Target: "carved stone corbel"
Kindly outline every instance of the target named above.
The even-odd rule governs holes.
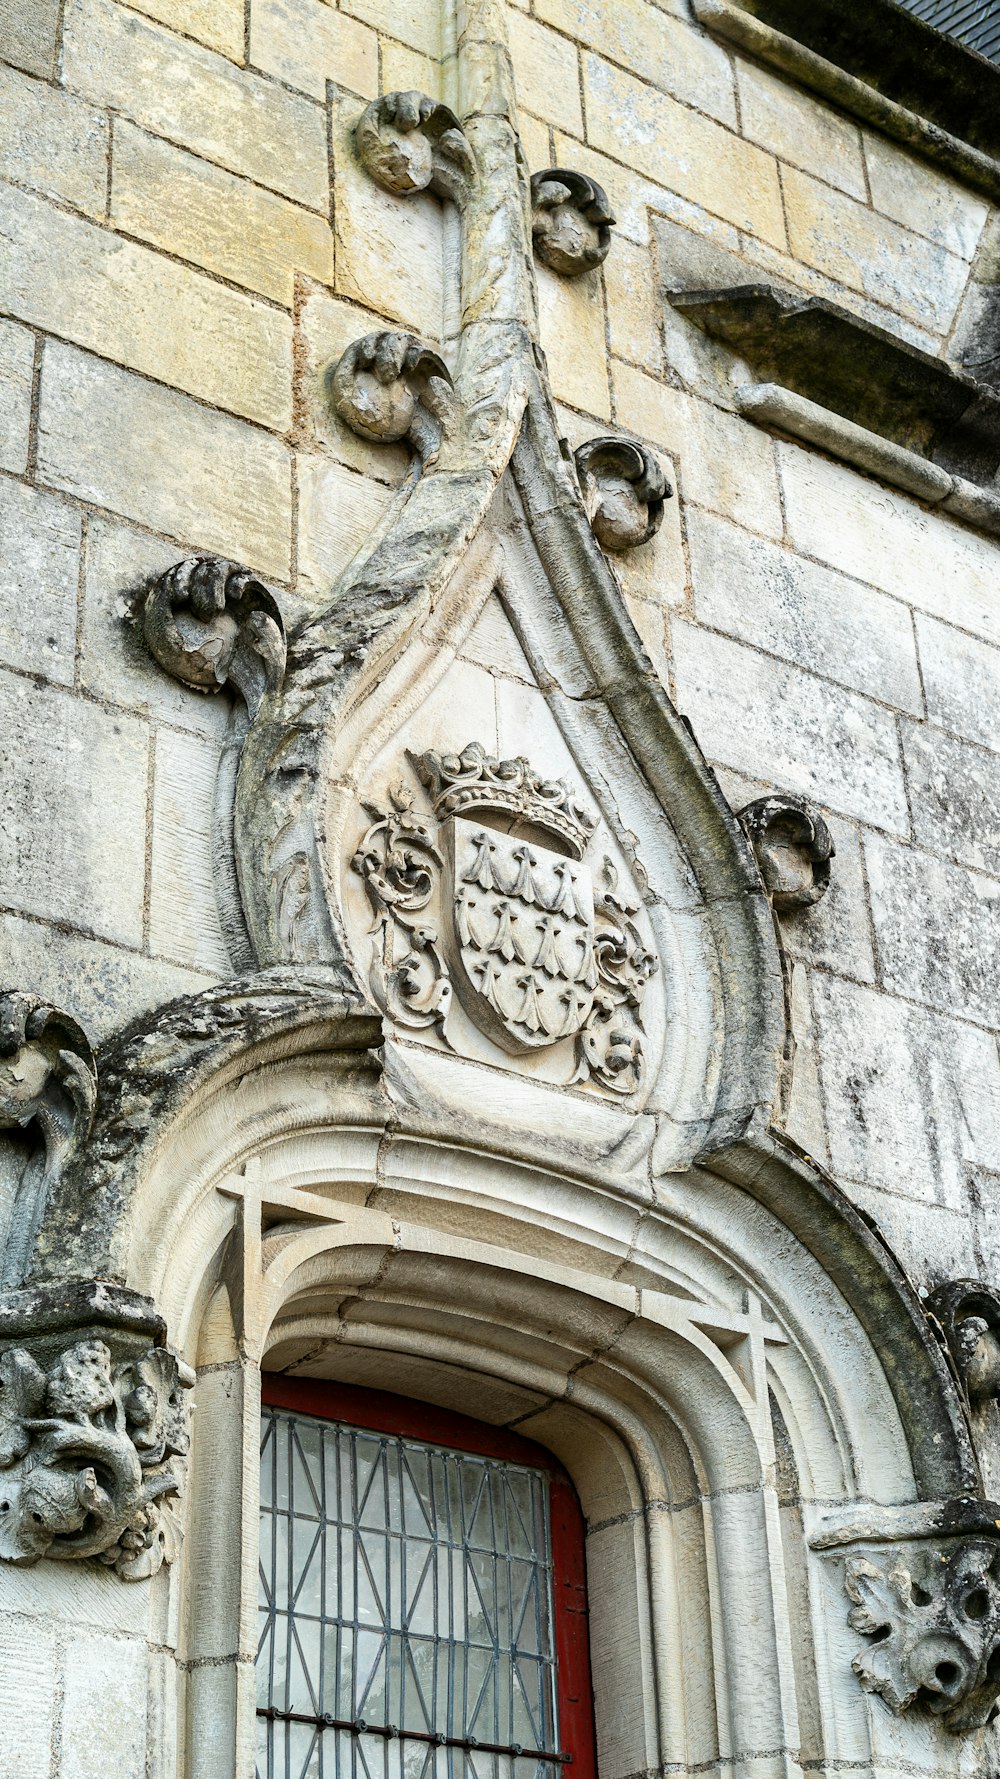
[[[27,1567],[44,1557],[62,1560],[96,1559],[126,1580],[147,1579],[177,1555],[180,1534],[175,1505],[184,1480],[183,1462],[189,1446],[188,1414],[183,1395],[195,1376],[162,1341],[165,1326],[149,1301],[127,1291],[93,1282],[70,1287],[28,1289],[0,1298],[0,1561]]]
[[[255,716],[266,693],[279,689],[284,675],[286,651],[282,614],[271,592],[250,571],[220,557],[206,556],[183,559],[155,581],[146,597],[143,616],[144,637],[151,653],[165,671],[194,689],[209,694],[232,682],[243,696],[251,718]]]
[[[0,1129],[24,1128],[36,1122],[45,1146],[45,1174],[52,1175],[73,1157],[90,1132],[97,1090],[96,1066],[89,1039],[74,1019],[30,994],[12,989],[0,994]]]
[[[454,414],[453,378],[439,355],[408,333],[386,331],[367,335],[349,345],[330,375],[330,395],[335,412],[358,436],[377,443],[407,442],[424,468],[435,461]]]
[[[648,447],[635,440],[603,436],[586,441],[574,454],[587,514],[598,542],[608,551],[621,552],[651,540],[662,521],[665,500],[673,495],[658,460]]]
[[[976,1405],[1000,1396],[1000,1292],[982,1282],[970,1279],[957,1279],[938,1286],[928,1297],[925,1307],[939,1325],[970,1403]]]
[[[403,197],[427,189],[460,205],[464,202],[475,167],[474,155],[459,121],[450,108],[418,91],[394,91],[370,102],[356,126],[355,139],[359,160],[374,181],[385,190]]]
[[[805,799],[790,793],[779,793],[753,801],[739,812],[738,818],[750,842],[770,900],[777,912],[786,912],[811,906],[820,900],[828,888],[835,847],[829,828],[820,813]]]
[[[576,277],[601,265],[608,255],[614,218],[605,192],[597,182],[575,171],[551,167],[531,176],[532,234],[536,256],[552,270],[566,277]]]
[[[865,1690],[879,1694],[895,1714],[923,1706],[955,1733],[980,1727],[990,1719],[1000,1694],[1000,1545],[995,1539],[972,1538],[948,1545],[920,1545],[873,1558],[858,1555],[847,1560],[844,1585],[851,1602],[850,1627],[871,1639],[851,1663]]]

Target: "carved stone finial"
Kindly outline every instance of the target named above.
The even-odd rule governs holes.
[[[37,1122],[46,1150],[45,1172],[49,1176],[60,1170],[85,1141],[92,1125],[98,1079],[93,1052],[85,1033],[75,1020],[32,995],[14,989],[0,993],[0,1129],[11,1129]]]
[[[571,170],[552,167],[531,176],[532,232],[536,255],[551,269],[564,276],[573,277],[594,269],[606,259],[610,246],[610,231],[615,221],[604,189],[590,178]]]
[[[583,443],[574,454],[590,525],[603,549],[620,552],[651,540],[661,525],[665,500],[673,493],[653,452],[636,440],[601,436]]]
[[[970,1402],[980,1403],[1000,1396],[1000,1291],[973,1279],[957,1279],[939,1286],[928,1297],[926,1307],[939,1323]]]
[[[581,804],[565,780],[547,779],[533,770],[525,758],[501,760],[487,754],[481,743],[469,742],[460,753],[429,751],[411,759],[416,773],[430,793],[437,817],[495,811],[517,816],[525,826],[552,834],[574,858],[581,858],[597,822]]]
[[[944,1550],[937,1546],[890,1556],[878,1563],[866,1557],[850,1558],[846,1566],[845,1587],[853,1605],[848,1617],[852,1628],[873,1639],[851,1663],[865,1690],[878,1693],[897,1715],[922,1703],[953,1732],[985,1725],[1000,1694],[1000,1586],[997,1579],[1000,1545],[988,1539],[970,1539]]]
[[[339,417],[358,435],[374,442],[391,443],[406,441],[424,466],[431,464],[438,454],[454,410],[452,377],[440,356],[407,332],[371,333],[349,345],[330,376],[331,403]]]
[[[417,91],[395,91],[371,102],[356,125],[355,138],[359,159],[378,186],[403,197],[428,189],[459,204],[463,203],[475,166],[472,151],[458,119],[448,107]]]
[[[829,886],[831,861],[836,854],[833,838],[824,819],[808,801],[790,793],[780,793],[756,800],[740,811],[738,817],[752,846],[766,889],[775,909],[784,912],[811,906],[821,899]]]
[[[248,570],[218,556],[187,557],[158,578],[147,595],[144,610],[144,634],[148,648],[165,671],[200,692],[215,692],[232,681],[244,698],[251,716],[256,715],[265,694],[279,689],[284,673],[286,652],[283,623],[279,607],[267,587]]]

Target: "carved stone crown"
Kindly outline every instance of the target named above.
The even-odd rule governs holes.
[[[416,773],[430,793],[437,817],[475,812],[501,812],[517,817],[520,821],[552,834],[576,859],[581,858],[597,822],[583,807],[565,780],[547,779],[536,773],[524,757],[503,760],[487,755],[480,743],[470,742],[459,754],[430,751],[411,758]]]

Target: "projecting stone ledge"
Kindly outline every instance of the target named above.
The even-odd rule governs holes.
[[[761,379],[734,392],[738,411],[761,424],[811,443],[993,535],[1000,535],[1000,395],[959,369],[832,305],[765,285],[673,293],[670,301],[687,319],[733,349]]]
[[[692,0],[695,17],[711,32],[781,71],[996,200],[1000,195],[1000,70],[993,63],[931,27],[894,0],[814,0],[806,7],[801,0]]]

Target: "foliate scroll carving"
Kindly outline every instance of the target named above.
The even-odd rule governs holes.
[[[459,753],[429,751],[413,760],[414,770],[431,795],[436,815],[469,814],[485,809],[505,812],[533,826],[553,831],[576,859],[581,858],[596,824],[594,818],[582,806],[565,780],[550,779],[533,771],[525,757],[502,760],[487,754],[479,743],[472,742]]]
[[[594,180],[572,170],[553,168],[532,174],[531,183],[533,243],[537,256],[551,269],[564,276],[573,277],[594,269],[606,259],[610,247],[611,229],[615,221],[605,191]]]
[[[757,799],[740,811],[739,818],[753,849],[766,889],[775,909],[784,912],[807,907],[819,901],[827,891],[835,848],[829,828],[820,813],[806,800],[788,792]]]
[[[379,443],[407,442],[424,467],[434,462],[454,418],[453,380],[441,357],[410,334],[388,331],[368,334],[348,347],[331,374],[330,393],[335,413],[360,437]]]
[[[639,907],[620,893],[617,873],[609,858],[603,864],[604,893],[596,900],[594,960],[597,983],[593,1011],[581,1035],[579,1078],[591,1076],[610,1092],[626,1095],[635,1092],[643,1083],[645,1063],[642,1003],[647,984],[658,968],[658,961],[645,944],[634,919]]]
[[[151,653],[165,671],[197,691],[216,692],[232,681],[244,699],[251,717],[255,716],[266,693],[277,691],[283,680],[286,658],[284,628],[280,610],[270,590],[248,570],[216,555],[186,558],[157,579],[146,596],[143,619],[144,636]]]
[[[851,1664],[866,1690],[880,1694],[896,1714],[923,1705],[955,1732],[985,1725],[1000,1695],[1000,1545],[989,1539],[969,1539],[949,1549],[922,1547],[878,1560],[858,1556],[848,1560],[844,1585],[853,1604],[848,1618],[852,1628],[872,1639]]]
[[[355,138],[359,158],[369,175],[384,189],[402,197],[428,189],[459,204],[464,201],[475,166],[472,150],[456,115],[446,106],[417,91],[395,91],[369,103],[356,127]]]
[[[622,551],[650,541],[661,525],[665,500],[673,494],[655,455],[639,441],[610,437],[598,437],[585,442],[574,454],[588,517],[598,542],[608,551]]]
[[[115,1363],[110,1347],[99,1338],[85,1338],[66,1346],[45,1364],[24,1347],[10,1347],[0,1358],[0,1560],[27,1566],[44,1557],[72,1560],[95,1558],[126,1580],[146,1579],[176,1555],[180,1535],[174,1506],[184,1478],[180,1462],[190,1445],[184,1391],[193,1383],[193,1375],[169,1350],[153,1348]]]
[[[403,1027],[421,1029],[443,1022],[452,992],[447,969],[439,948],[437,930],[424,919],[444,867],[432,827],[412,809],[412,794],[401,784],[391,794],[392,807],[384,812],[368,806],[368,813],[374,818],[351,863],[362,879],[373,911],[373,953],[369,980],[377,1002]]]
[[[44,1141],[46,1175],[52,1175],[69,1162],[85,1141],[92,1125],[97,1088],[96,1066],[89,1040],[75,1020],[32,995],[14,990],[0,994],[0,1128],[11,1129],[36,1123]]]
[[[977,1404],[1000,1396],[1000,1292],[982,1282],[970,1279],[957,1279],[937,1287],[927,1299],[926,1308],[939,1324],[970,1403]]]

